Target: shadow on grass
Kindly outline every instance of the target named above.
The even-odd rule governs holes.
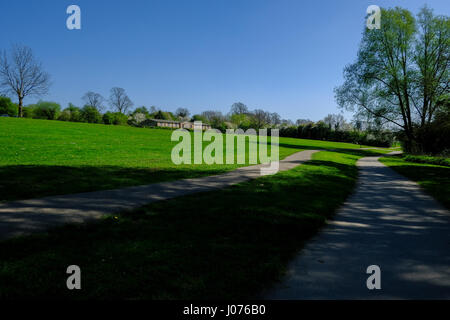
[[[0,202],[13,200],[37,198],[47,196],[112,189],[188,178],[192,178],[223,173],[228,169],[219,167],[209,168],[159,168],[129,168],[113,166],[86,166],[74,167],[70,166],[20,165],[15,166],[0,166]]]
[[[224,166],[214,165],[210,167],[194,165],[188,167],[168,168],[131,168],[115,166],[58,166],[36,165],[13,165],[9,166],[0,166],[0,203],[8,201],[37,198],[54,195],[58,195],[114,189],[189,178],[193,178],[224,173],[238,166]],[[344,153],[350,156],[373,156],[378,154],[367,150],[338,149],[333,151],[339,153]],[[322,149],[303,146],[280,144],[280,146],[302,150],[309,149]]]
[[[43,298],[162,299],[235,299],[253,297],[280,277],[287,263],[299,249],[304,241],[313,235],[350,193],[356,180],[357,170],[353,163],[339,155],[341,161],[314,160],[292,170],[254,180],[219,191],[198,194],[155,203],[131,212],[109,217],[97,222],[83,225],[71,225],[55,229],[45,234],[31,236],[0,242],[0,298],[35,297]],[[82,290],[66,290],[66,267],[73,264],[79,265],[82,271]]]

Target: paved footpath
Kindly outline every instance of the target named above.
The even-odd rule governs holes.
[[[139,207],[153,202],[196,193],[217,190],[255,178],[261,177],[263,169],[263,175],[271,172],[267,165],[255,165],[240,168],[220,175],[191,179],[187,179],[119,189],[48,197],[36,199],[18,201],[0,204],[0,240],[16,236],[44,230],[48,228],[68,223],[78,223],[100,218],[104,215]],[[289,156],[279,162],[279,171],[289,170],[311,159],[312,154],[318,150],[305,150]]]
[[[269,299],[450,299],[450,213],[422,191],[417,184],[398,174],[378,161],[378,157],[366,157],[359,160],[357,164],[360,170],[359,180],[354,193],[316,237],[309,241],[290,265],[284,279],[262,297]],[[369,275],[365,271],[369,265],[378,265],[381,270],[381,290],[368,290],[366,284]]]

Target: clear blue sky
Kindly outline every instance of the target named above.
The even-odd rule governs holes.
[[[12,43],[20,43],[30,46],[52,77],[52,84],[49,94],[42,99],[59,102],[65,108],[69,101],[81,106],[81,96],[89,90],[101,93],[106,99],[112,86],[124,87],[136,106],[153,105],[169,110],[185,107],[195,114],[208,109],[228,112],[233,102],[242,101],[252,109],[258,108],[279,113],[282,117],[291,119],[304,118],[319,120],[328,114],[337,112],[333,88],[341,83],[343,67],[354,60],[365,22],[365,12],[368,5],[375,4],[384,7],[402,6],[416,13],[424,4],[428,4],[436,13],[449,15],[450,0],[401,0],[395,1],[367,0],[319,0],[311,1],[289,0],[157,0],[108,0],[39,0],[16,0],[0,2],[0,48],[9,48]],[[70,31],[66,29],[66,8],[71,4],[80,5],[82,13],[82,29]],[[38,98],[29,98],[24,103],[34,103]]]

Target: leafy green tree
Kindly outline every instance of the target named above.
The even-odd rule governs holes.
[[[139,113],[143,114],[148,118],[150,117],[150,113],[148,109],[144,106],[140,107],[139,107],[135,109],[132,113],[132,115],[138,114]]]
[[[17,105],[12,102],[10,98],[6,97],[0,96],[0,115],[17,116],[18,112],[18,108]]]
[[[78,107],[77,107],[71,103],[69,103],[68,106],[69,107],[64,110],[68,110],[66,111],[70,112],[70,120],[68,121],[77,122],[81,121],[81,109]]]
[[[106,112],[103,116],[103,120],[104,124],[111,125],[126,125],[128,120],[128,117],[125,115],[119,112]]]
[[[69,111],[65,109],[65,110],[62,111],[58,117],[57,120],[62,121],[70,121],[70,111]]]
[[[91,123],[101,123],[102,121],[102,116],[96,107],[87,105],[86,105],[81,109],[80,116],[81,121]]]
[[[55,102],[44,101],[40,101],[35,105],[33,113],[33,118],[40,119],[55,120],[59,116],[60,110],[61,109],[59,104]]]
[[[81,115],[80,108],[79,108],[75,106],[71,103],[69,103],[68,107],[62,111],[57,120],[64,121],[78,122],[82,119],[80,119]]]
[[[235,113],[237,114],[232,114],[230,118],[231,123],[233,123],[236,127],[241,129],[246,130],[251,126],[251,118],[246,114],[239,114]]]
[[[203,115],[195,114],[197,115],[193,115],[190,121],[193,122],[197,121],[201,121],[203,123],[208,123],[208,121],[206,117],[202,116]]]
[[[115,124],[114,123],[114,113],[112,112],[106,112],[105,114],[104,112],[102,119],[104,124],[109,125]]]
[[[26,118],[33,118],[34,114],[34,109],[35,111],[36,104],[29,104],[31,105],[24,106],[22,109],[23,117]]]
[[[335,89],[337,103],[341,108],[366,114],[397,125],[404,133],[406,151],[419,151],[424,148],[420,144],[419,129],[432,121],[437,107],[436,103],[439,97],[449,89],[450,35],[450,19],[445,16],[435,16],[429,8],[423,7],[415,20],[411,13],[407,10],[398,7],[393,9],[382,9],[381,17],[381,29],[365,29],[358,53],[356,62],[347,66],[344,71],[345,81],[343,85]]]
[[[116,125],[127,125],[128,117],[128,116],[122,113],[118,112],[114,113],[114,119],[113,124]]]
[[[160,110],[158,111],[154,114],[154,119],[169,120],[171,120],[171,116],[166,112],[164,112]]]

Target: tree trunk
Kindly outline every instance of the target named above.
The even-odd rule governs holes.
[[[405,148],[407,153],[414,153],[416,152],[415,147],[414,138],[412,133],[406,125],[404,131],[406,137],[405,142]]]
[[[19,117],[22,118],[23,116],[23,98],[21,97],[19,97],[19,104],[18,109]]]

